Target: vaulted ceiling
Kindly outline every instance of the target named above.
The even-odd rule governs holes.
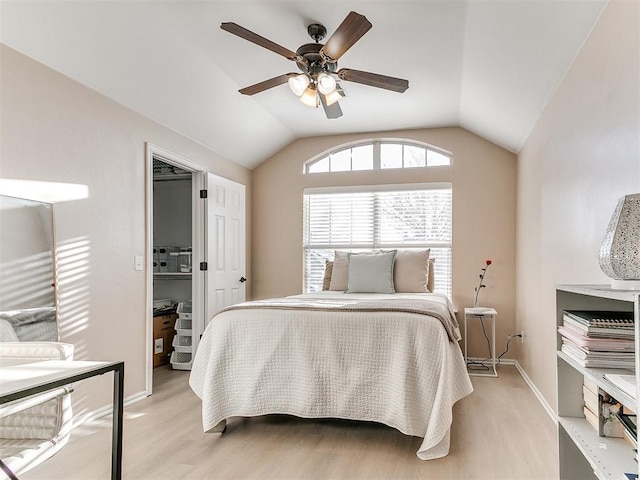
[[[90,0],[4,1],[0,5],[0,40],[8,46],[251,169],[296,138],[309,136],[458,125],[514,152],[519,151],[600,14],[606,0],[579,0],[305,1],[94,1]],[[343,81],[347,97],[341,100],[342,118],[327,120],[322,109],[304,106],[284,84],[253,96],[240,95],[238,89],[297,69],[294,62],[220,29],[221,22],[234,22],[293,51],[311,41],[305,29],[309,23],[324,23],[329,37],[351,10],[366,16],[373,26],[339,61],[340,66],[409,79],[409,89],[403,94]]]

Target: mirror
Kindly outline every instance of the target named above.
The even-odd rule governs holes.
[[[52,204],[0,195],[0,342],[19,341],[58,341],[55,275],[54,236],[53,223],[53,209]]]

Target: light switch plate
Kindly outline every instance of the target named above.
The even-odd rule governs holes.
[[[134,270],[138,271],[142,271],[144,267],[144,257],[141,255],[138,255],[134,256]]]

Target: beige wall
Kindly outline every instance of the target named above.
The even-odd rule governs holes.
[[[516,161],[515,155],[461,128],[430,129],[305,138],[294,142],[255,169],[253,177],[253,288],[255,299],[300,293],[302,288],[302,209],[303,189],[307,187],[370,184],[391,184],[451,181],[453,186],[453,301],[458,311],[473,304],[473,291],[486,258],[494,261],[486,277],[487,288],[483,289],[480,298],[481,304],[494,306],[499,311],[497,337],[499,350],[504,349],[507,333],[515,331],[515,229]],[[366,172],[349,172],[303,175],[303,162],[335,146],[356,140],[373,138],[401,138],[420,141],[453,152],[453,167]],[[485,355],[487,343],[482,343],[481,332],[470,329],[471,354]]]
[[[146,321],[145,317],[146,273],[133,270],[134,255],[145,253],[145,141],[154,144],[208,168],[212,172],[246,185],[250,206],[251,172],[160,125],[2,45],[1,50],[1,83],[2,125],[0,143],[0,177],[5,178],[83,184],[89,188],[89,198],[56,204],[55,208],[57,245],[66,265],[61,265],[59,287],[61,340],[76,344],[76,359],[122,360],[126,362],[126,396],[145,391],[145,369]],[[110,378],[78,383],[74,394],[76,414],[110,403]]]
[[[555,328],[555,286],[560,283],[609,283],[598,265],[598,251],[607,225],[619,197],[640,191],[640,3],[636,1],[611,1],[608,5],[543,114],[518,157],[517,300],[517,326],[528,335],[517,359],[551,407],[556,405],[555,358],[556,337]]]

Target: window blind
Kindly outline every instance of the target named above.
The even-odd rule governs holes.
[[[333,259],[334,250],[358,251],[376,249],[413,248],[431,248],[431,257],[435,259],[435,291],[451,296],[452,195],[451,184],[423,185],[411,185],[409,190],[401,187],[372,187],[371,192],[360,187],[333,191],[307,190],[304,194],[304,286],[307,293],[321,290],[326,260]]]

